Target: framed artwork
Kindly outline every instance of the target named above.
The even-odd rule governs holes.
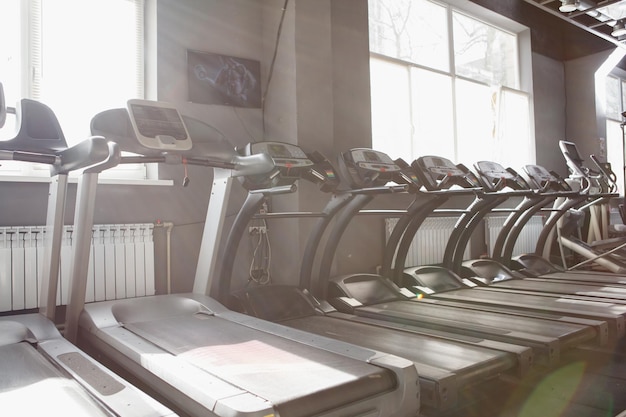
[[[239,107],[260,108],[261,103],[260,63],[259,61],[200,51],[187,50],[188,82],[188,98],[190,102],[205,104],[214,104]]]

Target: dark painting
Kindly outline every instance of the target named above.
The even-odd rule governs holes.
[[[188,50],[187,54],[188,68],[188,91],[189,101],[196,103],[209,104],[215,104],[240,107],[261,108],[260,62],[253,60],[211,53]]]

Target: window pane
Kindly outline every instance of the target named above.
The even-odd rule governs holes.
[[[457,157],[455,161],[470,166],[479,160],[492,160],[495,137],[495,95],[490,87],[477,83],[456,79],[456,106],[457,128]]]
[[[406,159],[411,157],[411,128],[410,105],[409,72],[405,66],[398,65],[374,58],[371,61],[371,70],[372,136],[372,147],[388,154],[394,159],[399,157]]]
[[[426,0],[369,0],[369,13],[370,51],[444,71],[449,71],[449,67],[447,11],[445,7]]]
[[[442,156],[454,160],[454,126],[452,96],[452,84],[449,76],[430,71],[413,68],[412,73],[412,85],[414,132],[415,154],[411,155],[414,158],[425,155],[433,155]]]
[[[530,107],[529,96],[524,93],[503,89],[499,94],[500,101],[498,107],[499,116],[497,120],[497,136],[493,156],[494,160],[506,167],[510,167],[519,171],[522,166],[529,164],[535,161],[534,146],[530,132]]]
[[[129,0],[42,0],[42,42],[41,96],[37,98],[50,106],[58,116],[69,144],[90,135],[89,128],[90,121],[94,114],[105,109],[124,106],[127,99],[141,96],[141,71],[142,60],[140,52],[142,31],[137,28],[139,21],[135,1]]]
[[[490,85],[503,86],[518,88],[517,37],[513,35],[457,12],[453,12],[453,31],[455,66],[456,74],[476,80]]]
[[[622,111],[622,101],[620,85],[621,85],[621,81],[617,78],[610,76],[606,78],[606,117],[616,120],[620,120],[621,116],[620,115]]]

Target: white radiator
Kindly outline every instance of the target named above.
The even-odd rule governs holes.
[[[531,253],[535,251],[536,245],[543,226],[543,221],[542,216],[533,216],[530,220],[524,227],[517,240],[512,254],[513,256],[525,253]],[[485,219],[485,235],[488,253],[491,255],[493,252],[493,247],[506,219],[506,216],[490,216]]]
[[[408,252],[405,264],[406,267],[422,265],[438,264],[442,262],[446,245],[449,239],[457,219],[453,217],[430,217],[424,221],[413,240]],[[385,218],[386,237],[387,241],[398,220],[397,218]],[[465,249],[464,256],[465,260],[469,257],[470,252],[469,247]]]
[[[86,297],[87,302],[127,298],[155,294],[153,224],[120,224],[118,225],[94,225]],[[39,293],[42,280],[44,226],[27,226],[25,227],[0,227],[0,311],[14,311],[39,307]],[[63,233],[57,301],[59,305],[66,305],[68,300],[72,252],[72,228],[66,226]]]

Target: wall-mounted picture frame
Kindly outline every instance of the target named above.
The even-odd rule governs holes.
[[[188,82],[188,100],[194,103],[253,108],[261,108],[260,62],[255,60],[193,50],[187,50]]]

